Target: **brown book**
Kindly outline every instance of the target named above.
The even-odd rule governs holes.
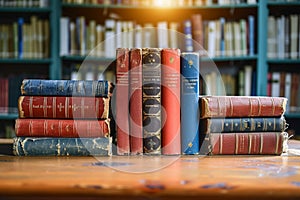
[[[24,136],[25,137],[54,137],[71,138],[82,137],[80,138],[101,137],[109,137],[110,133],[109,119],[99,120],[87,120],[65,119],[40,119],[37,118],[33,119],[16,119],[15,124],[15,128],[16,136],[20,137]]]
[[[200,55],[205,52],[202,52],[204,47],[203,48],[203,43],[204,37],[203,28],[202,15],[200,14],[193,14],[192,17],[192,37],[194,41],[195,41],[193,46],[195,51],[200,51]]]
[[[129,130],[129,48],[118,48],[116,51],[116,88],[115,92],[116,98],[116,116],[117,138],[117,155],[127,155],[130,153]]]
[[[140,48],[133,48],[130,52],[130,89],[129,87],[130,95],[130,144],[131,154],[133,155],[142,154],[143,152],[143,129],[142,96],[142,49]]]
[[[20,96],[18,101],[19,117],[22,118],[75,118],[73,119],[79,118],[88,119],[95,118],[104,119],[108,118],[109,112],[109,98],[95,97],[76,97],[54,96]]]
[[[287,99],[283,97],[270,97],[248,96],[200,96],[201,108],[201,118],[226,117],[255,117],[280,116],[284,114],[286,109]]]
[[[244,133],[240,132],[238,133],[213,133],[209,135],[209,153],[212,155],[243,155],[247,154],[258,155],[256,154],[265,155],[279,155],[283,152],[283,148],[284,134],[281,132],[260,132]]]

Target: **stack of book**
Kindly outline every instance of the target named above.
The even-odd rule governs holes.
[[[286,138],[286,133],[284,132],[287,126],[284,115],[286,109],[287,99],[283,97],[269,97],[247,96],[202,96],[200,99],[200,120],[202,148],[201,147],[200,153],[208,153],[212,155],[227,154],[227,155],[242,154],[280,155],[284,149],[284,142]]]
[[[185,151],[191,141],[185,138],[181,133],[180,110],[181,102],[187,107],[183,113],[193,123],[196,119],[194,113],[197,112],[198,100],[199,69],[199,54],[191,52],[182,53],[178,48],[118,48],[116,52],[116,84],[115,93],[117,145],[117,155],[136,155],[140,154],[153,155],[178,155]],[[187,96],[181,95],[181,72],[188,76],[183,87],[187,88],[183,92],[188,94]],[[195,130],[188,122],[186,127],[190,130]],[[181,147],[181,140],[186,144],[184,148]],[[195,136],[197,129],[195,133],[189,133],[190,135]],[[185,97],[183,102],[181,97]],[[196,88],[197,93],[193,92]]]
[[[63,156],[67,155],[80,156],[86,156],[90,155],[97,156],[106,156],[111,154],[112,148],[109,113],[110,107],[110,99],[114,85],[107,81],[44,80],[34,79],[26,79],[22,81],[21,92],[22,96],[19,97],[18,107],[19,111],[19,117],[16,121],[15,125],[16,137],[14,139],[14,154],[21,156]]]

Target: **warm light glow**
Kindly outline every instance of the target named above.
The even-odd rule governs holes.
[[[165,7],[172,6],[172,0],[154,0],[154,5],[160,7]]]

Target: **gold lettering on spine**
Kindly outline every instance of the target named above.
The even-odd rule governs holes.
[[[230,104],[230,116],[234,115],[233,114],[233,103],[231,98],[229,98]]]
[[[53,103],[52,101],[53,107],[52,105],[53,114],[53,118],[56,118],[56,99],[57,101],[56,97],[53,97]]]
[[[272,104],[272,112],[274,116],[275,113],[275,105],[274,98],[271,98]]]
[[[279,135],[280,134],[276,133],[276,145],[275,152],[273,153],[278,154],[279,144]]]
[[[66,97],[65,100],[65,117],[68,118],[69,118],[69,97]]]
[[[253,110],[252,101],[250,97],[249,99],[250,111],[249,116],[253,116]]]
[[[222,154],[223,150],[223,135],[221,134],[219,134],[219,138],[220,144],[219,143],[220,146],[219,151],[220,153],[218,154]]]
[[[33,122],[34,121],[30,120],[29,127],[29,134],[32,135],[32,132]]]
[[[47,136],[48,128],[47,130],[48,124],[48,120],[44,120],[44,129],[43,133],[44,131],[44,136]]]
[[[43,113],[45,118],[47,118],[47,97],[44,97],[43,100]]]
[[[30,97],[29,100],[29,116],[32,117],[33,115],[33,97]]]
[[[263,138],[263,134],[260,134],[260,139],[261,137],[260,144],[260,154],[262,154],[263,150],[263,141],[264,143]]]

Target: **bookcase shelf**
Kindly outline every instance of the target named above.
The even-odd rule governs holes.
[[[67,55],[69,56],[62,56],[61,59],[65,62],[76,62],[91,61],[107,63],[113,62],[116,59],[114,58],[101,57],[85,56],[73,56]]]
[[[270,64],[300,64],[300,59],[269,59],[266,61]]]
[[[18,114],[16,113],[11,114],[13,113],[0,113],[0,120],[4,120],[2,119],[7,120],[14,120],[18,118]]]
[[[0,12],[3,13],[16,13],[20,14],[24,13],[37,14],[46,13],[50,13],[52,11],[51,8],[47,7],[43,8],[37,7],[0,7]]]
[[[214,57],[212,58],[206,57],[202,57],[201,60],[203,62],[213,61],[217,62],[230,61],[244,61],[257,60],[258,58],[257,54],[252,56],[235,56],[231,57],[227,56]]]
[[[25,59],[21,58],[23,59],[17,58],[8,58],[4,59],[0,59],[0,63],[9,64],[20,64],[24,65],[37,64],[49,64],[51,63],[51,59]]]

